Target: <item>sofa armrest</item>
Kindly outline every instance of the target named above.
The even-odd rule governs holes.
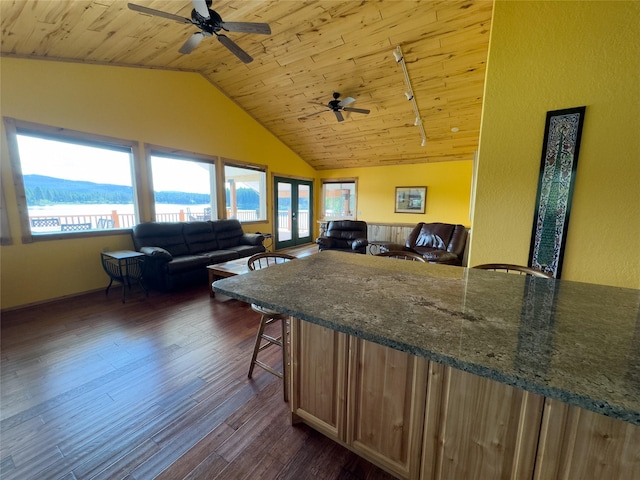
[[[320,250],[325,249],[331,249],[334,243],[332,238],[326,237],[320,237],[316,239],[316,244],[319,245]]]
[[[352,245],[352,249],[355,250],[367,247],[368,245],[368,240],[365,238],[357,238],[353,240]]]
[[[262,234],[254,233],[244,233],[241,238],[240,243],[246,245],[262,245],[263,241],[264,241],[264,237]]]
[[[150,247],[141,247],[139,252],[144,253],[145,257],[149,257],[154,260],[160,261],[164,261],[168,262],[172,260],[173,256],[167,250],[160,247]]]

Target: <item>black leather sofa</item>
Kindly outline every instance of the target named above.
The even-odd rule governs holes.
[[[365,254],[368,243],[367,236],[367,223],[363,221],[347,220],[330,221],[324,235],[315,240],[319,247],[319,251],[328,250],[336,250],[354,253]]]
[[[132,237],[135,249],[145,255],[145,261],[143,279],[148,286],[161,290],[169,290],[196,283],[206,284],[208,277],[206,266],[253,255],[265,251],[263,244],[264,237],[260,234],[244,233],[238,219],[211,221],[196,221],[179,223],[159,222],[149,222],[138,224],[132,228]]]

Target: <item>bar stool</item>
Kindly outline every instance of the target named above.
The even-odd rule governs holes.
[[[385,252],[377,253],[376,256],[385,257],[389,257],[393,258],[419,262],[428,263],[426,259],[421,255],[417,253],[409,251],[390,250]]]
[[[254,367],[258,366],[270,373],[278,377],[283,379],[284,402],[288,402],[287,379],[287,323],[289,316],[254,304],[252,304],[251,309],[261,314],[260,326],[257,333],[252,357],[248,374],[248,378],[252,378]],[[296,259],[296,257],[282,253],[265,252],[254,255],[248,259],[248,267],[250,271],[266,268],[273,265],[287,262]],[[271,346],[277,346],[281,348],[282,352],[282,371],[280,372],[258,359],[258,354]],[[265,327],[279,321],[281,325],[281,331],[280,336],[276,337],[269,335],[265,333]]]
[[[554,278],[550,274],[530,267],[518,265],[510,264],[483,264],[472,267],[478,269],[496,271],[500,271],[510,273],[516,273],[522,275],[530,275],[535,277],[544,278]]]

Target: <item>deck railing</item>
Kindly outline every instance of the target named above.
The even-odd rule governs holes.
[[[111,213],[101,214],[48,215],[29,215],[31,230],[33,234],[81,231],[100,231],[114,229],[132,228],[136,223],[135,213],[119,213],[114,209]],[[175,212],[156,213],[156,221],[163,222],[180,222],[210,219],[210,209],[193,213],[188,209]],[[257,210],[236,210],[235,218],[242,222],[257,221],[259,214]],[[289,222],[279,214],[278,218],[279,224],[287,226]],[[227,208],[227,218],[232,218],[232,211]]]

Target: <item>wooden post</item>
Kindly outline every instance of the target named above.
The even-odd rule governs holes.
[[[234,179],[230,179],[228,180],[230,192],[230,198],[231,218],[237,218],[237,197],[236,184]]]
[[[112,221],[113,219],[114,228],[120,228],[119,215],[118,215],[116,210],[112,210],[111,215]]]

